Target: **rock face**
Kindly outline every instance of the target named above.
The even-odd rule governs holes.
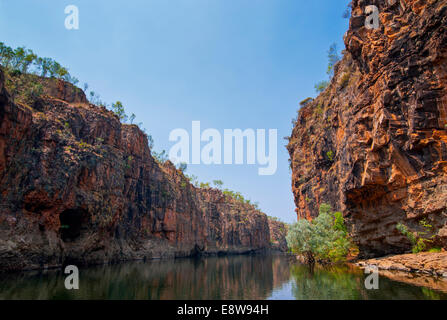
[[[380,270],[397,271],[419,273],[442,277],[447,281],[447,257],[447,252],[436,253],[424,252],[423,253],[398,255],[375,259],[370,259],[365,261],[361,261],[355,264],[363,268],[374,266]],[[444,285],[444,289],[447,290],[447,282],[445,282]]]
[[[287,227],[281,222],[273,219],[269,219],[270,241],[271,247],[275,250],[282,252],[286,252],[288,251],[288,247],[286,239],[287,231]]]
[[[404,222],[410,229],[418,230],[418,221],[426,217],[435,228],[438,245],[447,246],[447,2],[432,0],[368,1],[354,0],[350,27],[344,38],[346,48],[343,59],[335,67],[335,74],[328,88],[314,100],[310,100],[301,108],[288,145],[293,175],[292,185],[298,217],[310,219],[318,214],[318,208],[321,203],[330,203],[335,209],[342,211],[350,226],[350,230],[363,256],[378,256],[390,253],[402,253],[409,249],[411,243],[394,228],[398,222]],[[380,13],[380,29],[368,29],[364,26],[366,5],[377,5]]]
[[[151,155],[146,135],[135,125],[123,125],[112,112],[89,103],[80,89],[60,80],[31,77],[43,85],[44,94],[28,103],[12,103],[11,94],[6,90],[4,75],[0,68],[0,270],[17,270],[59,266],[67,263],[92,264],[134,259],[189,256],[198,254],[243,253],[271,249],[268,217],[248,204],[244,204],[226,196],[220,190],[195,188],[170,162],[160,166]]]

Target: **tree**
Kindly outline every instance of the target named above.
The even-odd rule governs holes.
[[[340,56],[338,54],[337,46],[334,42],[330,47],[328,51],[328,62],[327,73],[332,79],[334,72],[334,70],[333,70],[336,63],[340,60]]]
[[[58,67],[55,71],[56,76],[61,79],[66,79],[67,76],[69,76],[68,70],[60,65],[61,64],[57,63]]]
[[[214,185],[218,188],[222,187],[224,183],[220,180],[214,180],[212,181]]]
[[[127,115],[125,114],[125,110],[123,105],[120,101],[116,101],[118,102],[112,104],[112,108],[113,112],[117,115],[120,120],[124,122],[127,120]]]
[[[327,71],[326,71],[329,77],[331,80],[334,74],[334,67],[339,60],[341,59],[338,53],[337,46],[334,42],[330,47],[328,51],[328,62]],[[321,93],[322,92],[328,87],[329,83],[329,81],[320,81],[314,86],[317,93]]]
[[[130,123],[133,124],[133,120],[134,121],[136,116],[135,115],[133,112],[129,118]]]
[[[57,62],[53,60],[51,60],[48,70],[49,76],[53,78],[57,75],[59,70],[61,67],[61,65]]]
[[[182,172],[186,172],[187,166],[187,164],[183,162],[181,164],[180,162],[178,169]]]
[[[319,209],[319,215],[311,222],[305,219],[300,220],[291,226],[286,238],[288,244],[294,253],[304,255],[309,263],[313,263],[315,260],[324,261],[336,262],[344,260],[352,247],[353,247],[347,233],[343,217],[341,213],[333,213],[329,204],[322,204]]]
[[[148,146],[151,151],[154,147],[154,142],[153,137],[149,134],[147,135],[148,141]]]
[[[32,65],[37,58],[37,55],[35,54],[30,50],[26,50],[23,60],[21,64],[21,69],[22,73],[27,73],[29,68],[31,64]]]
[[[164,149],[162,152],[158,153],[154,151],[152,153],[153,156],[157,162],[161,164],[165,163],[168,159],[168,156],[166,151]]]
[[[40,70],[40,74],[42,77],[46,77],[53,63],[52,59],[48,58],[44,58],[38,57],[36,61],[38,69]]]
[[[326,89],[329,84],[329,82],[327,81],[321,81],[314,85],[316,91],[318,92],[316,93],[320,93],[322,92]]]
[[[13,51],[12,68],[15,70],[21,70],[22,68],[22,64],[26,54],[25,47],[18,47]]]
[[[14,51],[11,47],[7,46],[2,42],[0,42],[0,62],[3,66],[7,68],[11,68],[12,66],[12,60],[14,56]]]
[[[201,182],[200,184],[200,188],[209,189],[210,188],[210,184],[209,183],[205,183]]]
[[[186,175],[186,177],[189,181],[189,182],[197,187],[198,183],[198,177],[194,175]]]

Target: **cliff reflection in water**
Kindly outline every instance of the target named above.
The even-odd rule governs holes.
[[[99,266],[80,270],[80,290],[67,291],[64,286],[65,275],[60,271],[50,271],[42,273],[0,276],[0,299],[266,299],[274,288],[289,280],[290,276],[290,269],[286,258],[278,256],[230,256],[226,257],[213,257],[201,259],[190,259],[158,260],[145,262],[135,262],[117,265]]]
[[[71,291],[64,289],[65,276],[62,271],[32,272],[17,274],[0,275],[0,299],[273,299],[277,298],[288,299],[445,299],[447,295],[443,293],[390,280],[382,277],[380,281],[380,290],[365,290],[364,285],[364,275],[361,270],[347,267],[323,268],[310,269],[297,263],[293,258],[285,256],[228,256],[197,259],[184,259],[137,262],[80,269],[80,289]]]

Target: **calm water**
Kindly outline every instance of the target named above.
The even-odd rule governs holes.
[[[183,259],[128,263],[119,265],[93,267],[80,270],[80,290],[69,291],[64,288],[64,275],[61,271],[33,272],[18,274],[0,275],[0,299],[447,299],[447,294],[429,289],[394,281],[380,276],[380,290],[365,290],[364,285],[364,275],[361,270],[349,267],[316,268],[312,271],[306,266],[298,264],[290,257],[282,256],[229,256],[198,259]]]

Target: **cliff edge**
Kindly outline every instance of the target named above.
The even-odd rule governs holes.
[[[311,219],[317,215],[320,203],[330,203],[335,210],[342,211],[350,227],[350,232],[359,247],[361,256],[377,256],[408,251],[410,242],[396,230],[396,223],[403,222],[414,230],[421,230],[418,221],[425,217],[434,226],[437,245],[447,247],[447,2],[439,0],[373,1],[353,0],[349,29],[344,38],[346,48],[343,59],[335,67],[334,77],[327,89],[314,100],[310,100],[301,108],[288,144],[293,178],[292,185],[298,218]],[[366,5],[377,5],[380,13],[380,29],[366,29],[365,24],[365,9]]]
[[[122,124],[113,112],[89,103],[82,90],[62,80],[43,78],[32,75],[13,75],[21,78],[18,86],[8,91],[5,85],[5,73],[0,69],[0,270],[16,270],[55,267],[67,264],[97,264],[127,260],[200,255],[256,252],[271,249],[269,223],[267,216],[252,206],[235,200],[216,189],[200,189],[193,186],[186,177],[169,162],[160,165],[151,155],[146,135],[135,125]],[[39,95],[33,91],[36,86],[44,89]]]

